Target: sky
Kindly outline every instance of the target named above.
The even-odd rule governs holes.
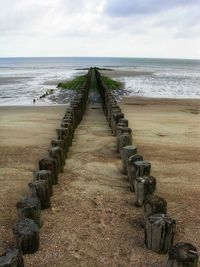
[[[0,17],[0,57],[25,56],[77,56],[122,57],[190,58],[200,59],[200,0],[86,0],[47,0],[43,1],[39,0],[1,0]]]

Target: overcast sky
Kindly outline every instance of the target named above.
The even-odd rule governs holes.
[[[1,0],[0,17],[0,57],[13,56],[101,56],[134,57],[158,57],[181,58],[196,58],[200,59],[200,0],[84,0]]]

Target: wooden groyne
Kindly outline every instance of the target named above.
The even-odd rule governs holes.
[[[98,82],[98,87],[99,93],[102,99],[102,106],[109,125],[111,128],[114,135],[116,135],[116,150],[122,159],[122,173],[127,175],[127,178],[130,183],[130,190],[135,192],[135,205],[137,206],[144,207],[144,216],[141,222],[144,228],[144,242],[147,248],[155,252],[164,254],[168,252],[168,259],[165,266],[169,267],[184,266],[198,266],[198,256],[197,249],[192,244],[181,242],[174,245],[174,236],[176,232],[176,221],[167,215],[167,201],[160,196],[155,194],[156,188],[156,178],[150,176],[151,166],[149,162],[145,161],[142,155],[138,155],[136,146],[132,144],[132,136],[133,130],[128,127],[128,121],[125,117],[114,96],[110,90],[106,87],[101,78],[100,72],[96,69],[95,70],[96,78]]]
[[[168,260],[165,266],[197,266],[198,256],[196,248],[190,244],[184,243],[173,244],[173,240],[175,232],[176,224],[175,220],[167,215],[167,201],[160,196],[155,194],[156,188],[156,178],[151,176],[151,163],[145,160],[143,156],[137,154],[137,147],[133,144],[134,138],[134,130],[128,127],[128,122],[113,95],[107,87],[102,82],[100,73],[95,69],[91,69],[87,76],[87,81],[83,87],[78,90],[77,95],[67,108],[61,123],[61,127],[56,130],[57,137],[50,141],[50,147],[48,151],[49,156],[38,160],[39,169],[34,171],[33,178],[29,185],[29,197],[19,201],[17,204],[18,216],[18,221],[13,229],[15,242],[15,249],[7,252],[0,259],[1,266],[23,266],[22,254],[27,254],[36,252],[39,248],[40,244],[40,239],[39,235],[42,224],[40,216],[42,210],[51,208],[51,197],[54,193],[54,185],[59,184],[59,175],[63,173],[63,169],[74,137],[75,130],[83,118],[88,101],[89,91],[92,89],[98,89],[102,100],[102,106],[108,122],[116,139],[116,150],[121,158],[122,164],[121,170],[129,182],[132,193],[135,204],[140,207],[144,207],[144,216],[140,223],[144,226],[145,239],[143,240],[147,248],[159,253],[165,253],[169,252]]]

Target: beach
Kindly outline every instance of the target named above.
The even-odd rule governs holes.
[[[36,254],[25,256],[26,266],[114,266],[118,263],[129,266],[161,267],[165,259],[166,255],[159,255],[145,249],[143,241],[143,231],[139,222],[144,211],[133,206],[134,196],[129,190],[125,177],[120,174],[121,162],[115,151],[115,140],[100,109],[93,109],[89,106],[83,121],[77,129],[74,141],[67,160],[64,173],[60,175],[59,184],[55,189],[52,199],[52,208],[43,212],[42,216],[44,224],[41,230],[41,248]],[[190,242],[199,249],[200,219],[199,211],[200,207],[200,183],[198,175],[200,170],[199,111],[200,100],[186,100],[125,97],[120,105],[133,131],[133,141],[138,149],[138,153],[143,155],[153,165],[151,174],[157,178],[157,193],[168,201],[168,214],[177,221],[177,232],[175,241],[183,241]],[[17,200],[21,199],[27,194],[28,182],[32,180],[32,171],[36,169],[38,160],[47,155],[47,150],[50,144],[50,140],[55,136],[55,129],[59,126],[64,110],[64,106],[50,106],[46,107],[0,107],[0,132],[1,200],[1,227],[0,234],[2,242],[1,248],[2,252],[12,244],[12,227],[17,218],[15,205]]]
[[[161,99],[139,98],[132,98],[126,97],[120,105],[130,123],[130,126],[133,130],[133,141],[138,148],[138,152],[143,155],[145,159],[151,162],[152,166],[151,174],[157,178],[157,193],[168,201],[168,212],[173,218],[177,220],[177,231],[176,240],[190,242],[200,248],[200,244],[198,236],[200,232],[200,228],[199,224],[200,220],[199,210],[200,206],[200,182],[198,174],[200,170],[199,162],[200,160],[200,141],[198,137],[200,130],[200,100]]]
[[[60,120],[63,115],[65,107],[63,106],[31,107],[26,106],[17,107],[11,106],[13,107],[0,107],[0,181],[1,185],[0,200],[0,211],[2,216],[0,218],[0,238],[1,240],[0,253],[2,253],[13,244],[11,244],[11,240],[13,239],[12,230],[13,225],[17,218],[16,209],[15,205],[17,201],[24,198],[28,192],[28,183],[32,181],[32,172],[37,169],[38,160],[47,155],[47,151],[50,144],[51,139],[56,136],[56,129],[60,124]]]

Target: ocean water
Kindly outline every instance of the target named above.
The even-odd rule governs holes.
[[[29,105],[33,104],[33,98],[37,98],[50,89],[54,89],[56,95],[56,86],[59,81],[69,79],[80,73],[87,72],[79,69],[95,66],[120,70],[131,70],[139,72],[146,72],[142,75],[138,75],[131,77],[125,74],[117,78],[125,84],[125,88],[129,95],[165,98],[200,98],[200,60],[165,59],[126,58],[66,58],[0,58],[0,105]],[[51,100],[47,97],[36,102],[38,104],[50,104]]]

